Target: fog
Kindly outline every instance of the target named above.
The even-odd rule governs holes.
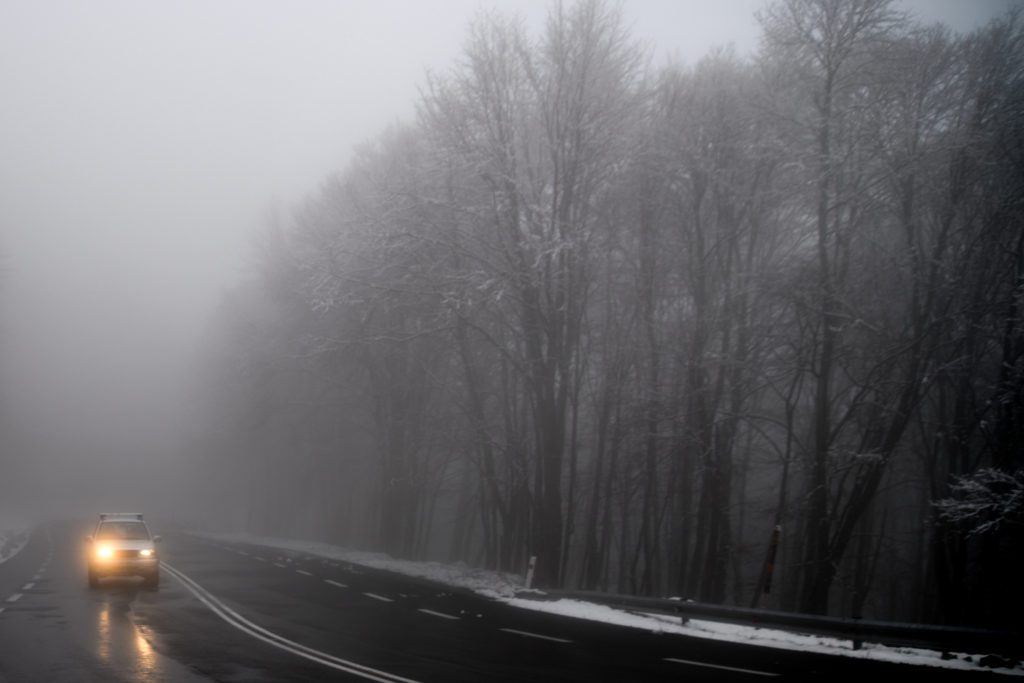
[[[117,470],[131,462],[140,478],[134,485],[147,487],[159,458],[171,458],[184,426],[192,356],[222,291],[244,272],[250,236],[270,209],[296,201],[346,160],[352,146],[409,112],[425,67],[452,59],[472,4],[448,5],[454,15],[443,20],[419,3],[309,3],[294,8],[275,3],[24,3],[0,6],[0,150],[0,250],[6,263],[3,284],[3,391],[5,423],[27,453],[48,495],[41,504],[45,509],[79,486],[83,472],[99,472],[95,485],[124,488]]]
[[[8,501],[22,494],[45,511],[74,492],[88,501],[95,492],[114,502],[127,483],[148,489],[162,461],[173,457],[189,418],[189,394],[196,348],[224,290],[245,275],[253,237],[273,211],[286,212],[347,162],[353,148],[397,121],[413,118],[416,96],[428,70],[444,71],[457,59],[469,21],[486,6],[477,2],[314,2],[297,5],[249,1],[216,3],[6,2],[0,6],[0,246],[4,267],[0,304],[4,422],[11,443],[1,468],[27,464],[38,479],[28,488],[0,472]],[[669,53],[696,60],[713,44],[735,42],[749,50],[754,43],[753,3],[730,3],[730,13],[692,18],[695,3],[643,2],[623,6],[635,30],[662,58]],[[541,2],[506,2],[493,5],[539,27],[547,10]],[[140,480],[123,478],[131,470]]]
[[[219,333],[218,311],[230,291],[253,276],[257,240],[275,220],[287,225],[303,203],[353,159],[354,150],[396,124],[413,122],[429,74],[445,74],[463,62],[468,27],[483,12],[518,14],[532,36],[542,33],[550,4],[530,1],[358,2],[245,2],[5,2],[0,5],[0,423],[0,516],[38,518],[50,515],[92,516],[99,509],[145,509],[170,520],[196,522],[183,511],[221,509],[196,499],[217,496],[203,467],[214,458],[209,438],[200,450],[194,444],[209,420],[208,350]],[[693,65],[717,46],[732,45],[740,61],[757,54],[761,31],[754,14],[763,4],[755,0],[724,3],[638,0],[620,5],[630,37],[643,45],[651,72],[673,61]],[[924,23],[941,22],[958,32],[969,32],[1005,12],[1011,1],[922,0],[896,4]],[[452,513],[456,501],[445,499],[440,506]]]

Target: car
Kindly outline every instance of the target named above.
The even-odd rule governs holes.
[[[112,576],[126,577],[141,576],[146,587],[155,588],[159,585],[159,559],[156,545],[162,540],[159,535],[152,535],[141,513],[100,513],[94,533],[86,538],[87,544],[88,583],[91,589],[98,587],[101,578]]]

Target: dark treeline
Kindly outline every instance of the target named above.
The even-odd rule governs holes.
[[[252,279],[226,297],[216,325],[205,378],[212,396],[195,450],[208,484],[237,526],[257,533],[312,536],[411,558],[433,558],[520,573],[536,555],[538,583],[845,615],[952,623],[1009,624],[1024,604],[1019,573],[1024,476],[1024,324],[1024,30],[1012,13],[969,35],[914,24],[883,0],[782,0],[762,11],[763,46],[755,60],[715,51],[693,67],[652,68],[613,7],[591,0],[553,8],[540,36],[504,15],[484,15],[469,30],[461,61],[423,86],[416,122],[382,134],[291,217],[274,217],[259,246]],[[775,525],[782,527],[773,575],[763,571]]]

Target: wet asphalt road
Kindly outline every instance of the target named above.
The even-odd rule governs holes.
[[[651,681],[861,679],[872,676],[910,680],[965,680],[964,674],[656,634],[523,610],[429,583],[313,557],[244,544],[225,544],[183,534],[166,534],[161,552],[165,567],[158,590],[144,589],[136,579],[107,579],[94,591],[86,586],[84,559],[85,526],[53,524],[38,529],[22,552],[0,567],[0,682],[159,681],[432,681]]]

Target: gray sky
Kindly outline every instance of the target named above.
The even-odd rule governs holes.
[[[345,164],[353,145],[373,137],[393,120],[409,120],[426,69],[445,70],[459,55],[466,24],[484,6],[520,12],[535,30],[542,24],[546,3],[523,0],[485,3],[474,0],[321,2],[200,1],[146,2],[0,0],[0,246],[7,272],[0,286],[0,371],[7,414],[55,439],[54,449],[102,449],[121,440],[125,449],[172,428],[189,357],[223,288],[238,280],[249,246],[248,237],[274,204],[287,208],[315,190],[324,177]],[[741,53],[755,50],[758,32],[753,16],[761,0],[646,0],[624,3],[623,10],[636,38],[652,46],[656,65],[672,54],[692,63],[714,45],[734,42]],[[1012,0],[921,0],[913,4],[920,18],[968,30],[1010,5]]]

